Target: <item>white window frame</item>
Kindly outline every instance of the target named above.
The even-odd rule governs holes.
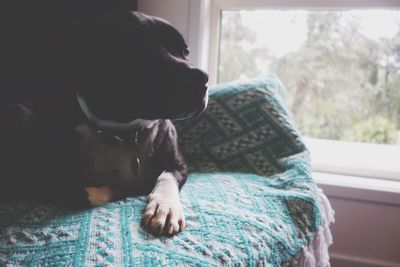
[[[199,66],[207,69],[210,75],[210,85],[216,84],[217,80],[217,73],[219,54],[219,44],[221,13],[222,10],[237,10],[244,9],[248,10],[257,9],[277,9],[282,10],[286,9],[327,10],[344,10],[353,8],[362,9],[383,8],[400,9],[400,0],[200,0],[191,0],[191,13],[194,14],[201,12],[200,18],[192,15],[189,22],[191,25],[192,38],[189,38],[189,43],[197,43],[197,48],[195,52]],[[324,140],[312,138],[306,138],[306,143],[311,152],[312,158],[312,166],[317,175],[321,173],[339,175],[344,179],[347,177],[356,177],[382,180],[380,179],[400,181],[400,146],[382,145]],[[334,154],[347,156],[338,158],[332,157]]]
[[[391,8],[400,9],[400,0],[211,0],[210,21],[210,27],[208,32],[209,38],[209,48],[208,69],[210,76],[210,84],[216,84],[217,80],[218,71],[217,69],[219,57],[219,40],[220,32],[221,10],[238,10],[245,9],[249,10],[256,9],[278,9],[282,10],[287,9],[305,9],[309,10],[316,9],[323,9],[327,10],[332,9],[343,9],[358,8],[362,9],[379,8]],[[207,36],[207,31],[206,33],[202,36]]]

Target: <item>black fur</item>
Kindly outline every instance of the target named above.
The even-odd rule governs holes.
[[[33,197],[76,205],[85,205],[87,198],[84,187],[110,185],[115,191],[114,200],[131,195],[148,193],[153,187],[158,176],[164,171],[173,172],[180,187],[184,184],[187,175],[185,162],[178,148],[175,128],[169,119],[178,119],[199,114],[205,109],[207,101],[207,74],[189,64],[187,56],[189,51],[181,35],[168,23],[158,18],[126,10],[110,10],[75,18],[71,23],[39,35],[42,44],[49,48],[48,54],[41,49],[43,57],[31,74],[22,66],[10,66],[9,75],[1,77],[0,84],[3,96],[0,105],[0,123],[2,127],[0,134],[0,200],[24,196]],[[88,122],[77,101],[77,94],[83,97],[94,114],[101,119],[123,123],[137,119],[157,120],[150,129],[140,131],[140,142],[149,142],[141,151],[141,174],[129,180],[117,177],[113,180],[93,175],[93,158],[89,155],[101,145],[93,127],[87,127]],[[35,55],[27,54],[26,63],[31,69],[39,59]],[[127,147],[114,148],[110,145],[104,144],[109,149],[116,149],[125,155],[131,148]],[[108,162],[110,171],[114,171],[114,176],[118,176],[118,167]],[[130,135],[129,131],[120,134]]]

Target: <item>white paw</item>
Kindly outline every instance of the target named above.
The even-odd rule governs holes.
[[[184,229],[185,225],[185,220],[179,196],[179,190],[177,181],[174,175],[169,172],[163,172],[158,178],[155,186],[152,192],[148,197],[148,203],[143,215],[142,221],[142,225],[154,234],[165,234],[170,235],[175,234]]]
[[[185,220],[183,212],[179,198],[179,195],[175,196],[167,196],[163,194],[159,194],[153,191],[153,193],[148,196],[148,203],[143,215],[142,221],[142,225],[155,234],[162,234],[171,235],[175,234],[184,229],[185,225]]]

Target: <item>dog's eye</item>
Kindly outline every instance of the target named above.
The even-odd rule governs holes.
[[[180,56],[184,59],[188,59],[189,55],[189,48],[186,47],[182,50],[181,51]]]
[[[189,47],[185,47],[185,49],[184,49],[182,54],[184,58],[187,58],[190,52],[188,48]]]
[[[187,59],[189,54],[189,49],[186,47],[182,48],[175,49],[172,53],[175,57],[176,57],[184,59]]]

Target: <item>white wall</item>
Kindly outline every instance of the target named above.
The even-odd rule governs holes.
[[[380,190],[379,188],[355,188],[333,185],[319,184],[327,195],[335,212],[336,221],[331,227],[334,243],[330,249],[331,261],[332,267],[400,267],[400,192],[392,192]]]

